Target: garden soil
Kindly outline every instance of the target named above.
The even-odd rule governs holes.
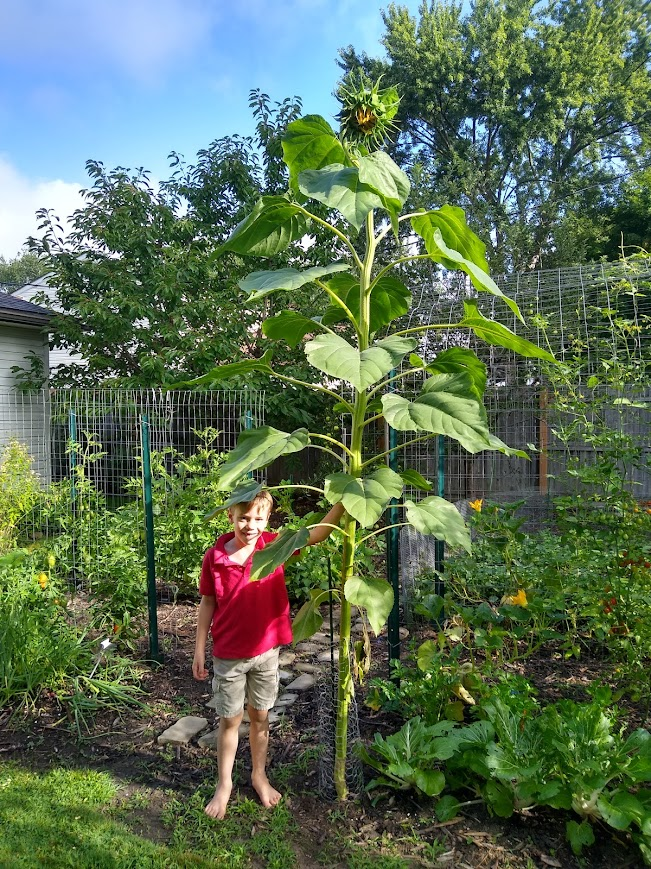
[[[318,791],[317,759],[311,760],[307,768],[301,758],[316,756],[318,747],[317,708],[313,689],[307,691],[287,710],[281,723],[272,728],[269,775],[273,782],[274,770],[283,767],[291,771],[286,796],[297,824],[294,846],[298,869],[342,869],[350,865],[343,841],[353,842],[381,861],[382,855],[401,855],[409,867],[439,867],[453,869],[607,869],[634,869],[644,866],[634,845],[604,829],[595,828],[596,842],[580,859],[574,856],[565,840],[566,814],[538,808],[506,820],[490,817],[479,803],[466,806],[458,819],[438,824],[430,801],[413,799],[402,793],[373,802],[366,794],[342,803],[326,799]],[[159,818],[170,793],[183,800],[215,777],[215,754],[192,743],[175,749],[157,744],[157,736],[184,714],[212,717],[205,705],[209,697],[209,684],[195,682],[191,675],[196,604],[184,602],[162,606],[159,612],[164,664],[154,669],[146,668],[143,677],[149,712],[99,716],[81,740],[54,702],[45,697],[34,714],[10,716],[9,712],[0,713],[0,760],[15,760],[39,771],[60,764],[100,769],[108,772],[121,784],[123,797],[142,792],[147,795],[147,806],[133,811],[130,823],[135,832],[163,844],[170,834]],[[602,672],[600,660],[565,660],[541,655],[527,662],[525,675],[535,683],[541,700],[552,702],[563,697],[587,699],[584,688]],[[371,740],[375,732],[390,733],[402,723],[363,706],[363,688],[359,693],[359,722],[362,739]],[[236,795],[256,799],[250,784],[248,746],[242,740],[237,765]],[[385,636],[373,639],[373,675],[387,675],[387,648]],[[634,726],[649,726],[642,713],[632,709]],[[425,630],[405,643],[428,638]]]

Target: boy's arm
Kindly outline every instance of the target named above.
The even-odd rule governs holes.
[[[330,510],[321,521],[321,523],[310,529],[310,535],[306,545],[312,545],[320,543],[329,537],[333,530],[332,526],[338,526],[341,518],[344,512],[344,508],[342,503],[338,502]]]
[[[215,596],[207,595],[202,595],[198,611],[194,658],[193,657],[192,671],[194,678],[198,680],[204,680],[209,676],[209,672],[205,666],[205,654],[206,644],[216,604],[216,600]]]

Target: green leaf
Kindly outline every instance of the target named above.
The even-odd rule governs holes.
[[[477,396],[473,379],[467,372],[436,375],[426,380],[419,395],[413,401],[393,393],[383,394],[382,401],[384,415],[389,425],[399,431],[423,431],[446,435],[460,442],[465,449],[472,453],[491,448],[485,409]]]
[[[328,598],[329,590],[317,589],[310,590],[310,599],[304,603],[296,615],[292,624],[293,642],[295,644],[310,637],[320,629],[323,622],[323,618],[318,607]]]
[[[569,820],[566,824],[566,835],[572,850],[575,855],[579,856],[585,846],[591,846],[595,840],[594,833],[590,824],[586,819],[580,824],[573,820]]]
[[[237,225],[225,243],[218,248],[212,256],[217,257],[228,251],[245,255],[272,256],[286,249],[289,244],[305,235],[308,230],[308,221],[296,204],[281,196],[265,196],[258,201],[249,215]]]
[[[265,467],[277,458],[303,449],[310,443],[308,430],[302,428],[290,433],[283,432],[269,426],[264,426],[260,428],[241,432],[235,449],[229,453],[225,462],[220,469],[218,484],[219,488],[229,490],[242,477],[251,471]]]
[[[406,520],[421,533],[434,536],[444,541],[452,547],[460,546],[470,553],[471,549],[470,535],[460,514],[453,504],[437,496],[431,496],[417,503],[405,500]]]
[[[328,266],[319,266],[301,270],[287,268],[265,271],[256,271],[237,283],[243,291],[249,294],[249,300],[257,300],[271,293],[282,290],[291,292],[297,290],[304,285],[331,274],[348,271],[350,267],[345,263],[334,263]]]
[[[425,491],[431,491],[433,487],[431,483],[424,478],[420,473],[413,469],[406,469],[399,472],[404,484],[415,489]]]
[[[263,484],[251,479],[247,479],[235,488],[225,502],[211,511],[203,517],[205,522],[212,519],[221,512],[229,509],[233,506],[239,504],[249,504],[264,488]]]
[[[453,819],[458,815],[460,807],[459,801],[453,795],[446,795],[437,802],[434,810],[438,821],[442,823]]]
[[[0,557],[0,568],[14,567],[18,564],[28,555],[28,551],[25,549],[16,549]]]
[[[367,349],[361,352],[339,335],[327,334],[320,335],[305,345],[305,351],[310,364],[332,377],[346,381],[352,385],[359,391],[363,391],[378,381],[393,368],[399,365],[406,354],[412,350],[417,343],[415,339],[390,336],[375,343]]]
[[[346,163],[347,159],[343,146],[331,127],[323,117],[316,115],[308,115],[288,124],[282,137],[284,160],[289,169],[290,177],[290,189],[298,191],[298,175],[306,169],[319,169],[334,163]]]
[[[382,151],[377,151],[368,155],[362,156],[359,161],[359,178],[362,183],[370,187],[380,196],[384,208],[389,212],[393,230],[397,235],[398,225],[397,218],[409,194],[410,188],[409,178],[397,165],[388,154]]]
[[[251,581],[255,581],[269,575],[278,567],[286,562],[296,550],[303,548],[308,542],[310,534],[309,529],[304,527],[297,530],[285,529],[279,533],[278,537],[262,549],[255,552],[253,556],[250,577]]]
[[[482,791],[482,795],[485,801],[490,808],[498,817],[507,818],[512,816],[514,809],[514,801],[512,793],[501,783],[496,781],[488,781]]]
[[[262,325],[263,334],[272,340],[285,340],[290,347],[294,348],[308,334],[319,328],[319,323],[295,311],[285,310],[272,317],[266,319]]]
[[[477,337],[491,345],[504,347],[513,351],[524,357],[543,359],[550,362],[556,361],[553,355],[529,341],[515,334],[505,326],[501,324],[486,318],[479,312],[476,300],[465,300],[464,305],[465,316],[459,325],[471,328]]]
[[[488,265],[485,255],[485,244],[467,227],[465,215],[462,208],[446,205],[438,210],[426,212],[411,219],[411,223],[415,232],[423,238],[427,252],[434,260],[449,269],[460,269],[468,275],[476,289],[488,292],[502,299],[522,322],[523,320],[517,304],[503,293],[488,274]]]
[[[451,347],[439,353],[433,361],[427,364],[426,369],[430,374],[466,372],[470,375],[479,396],[483,396],[487,382],[486,367],[473,351],[465,348],[457,347]],[[419,367],[418,363],[414,362],[415,367]]]
[[[366,612],[367,617],[373,631],[378,634],[386,622],[393,606],[394,596],[392,587],[386,580],[377,578],[357,576],[353,576],[346,581],[344,587],[344,595],[351,604],[363,608]]]
[[[216,367],[200,377],[191,380],[173,384],[169,389],[187,388],[224,382],[236,377],[245,376],[254,371],[260,371],[269,375],[274,373],[270,364],[273,354],[273,350],[267,350],[262,357],[255,359],[246,359]]]
[[[422,792],[430,797],[436,796],[445,788],[445,776],[440,770],[416,769],[413,777],[416,787]]]
[[[339,212],[358,232],[361,228],[369,212],[382,205],[382,199],[370,188],[360,182],[358,169],[338,164],[332,164],[323,169],[315,170],[305,170],[299,174],[299,189],[305,195]]]
[[[389,275],[384,275],[372,286],[371,294],[369,331],[373,334],[408,312],[411,305],[411,294],[408,288],[399,280]],[[327,283],[329,287],[346,305],[351,312],[356,322],[359,322],[360,308],[360,284],[352,275],[338,275]],[[333,304],[328,307],[323,317],[323,323],[329,325],[339,322],[347,316],[340,306]]]
[[[487,449],[498,451],[510,457],[517,457],[529,460],[530,458],[527,452],[519,449],[510,447],[504,443],[501,439],[491,433],[490,432],[489,437],[490,446]]]
[[[332,505],[342,501],[345,510],[364,528],[374,526],[391,499],[400,497],[403,486],[401,476],[387,467],[378,469],[365,478],[355,478],[348,474],[341,472],[331,474],[326,477],[324,488],[325,497]]]

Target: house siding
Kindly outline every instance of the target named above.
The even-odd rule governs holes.
[[[33,395],[20,393],[15,389],[16,378],[10,367],[16,365],[27,366],[25,358],[31,350],[43,359],[44,371],[48,371],[48,356],[47,335],[37,329],[0,325],[0,454],[11,438],[16,438],[27,446],[33,461],[33,467],[46,485],[50,479],[49,440],[49,395],[47,389]]]

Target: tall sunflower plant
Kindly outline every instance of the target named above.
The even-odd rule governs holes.
[[[485,366],[469,348],[453,347],[425,360],[416,354],[420,336],[428,329],[451,328],[449,323],[406,328],[400,326],[411,306],[411,292],[403,281],[404,263],[424,259],[467,274],[476,292],[494,294],[522,321],[517,304],[504,295],[489,275],[484,244],[468,227],[462,209],[445,205],[439,209],[401,213],[410,192],[410,180],[383,148],[394,127],[399,98],[396,90],[359,80],[340,90],[339,134],[320,115],[307,115],[288,124],[282,143],[290,184],[287,194],[264,196],[215,253],[217,257],[229,252],[242,256],[272,257],[307,237],[317,225],[331,234],[335,260],[326,266],[255,271],[238,283],[251,304],[280,290],[294,294],[297,306],[267,318],[261,327],[270,345],[262,357],[226,364],[185,385],[207,386],[257,371],[283,383],[324,393],[346,418],[347,441],[302,428],[289,432],[266,426],[244,431],[222,465],[219,484],[226,494],[224,506],[252,499],[264,486],[251,476],[278,458],[313,446],[334,456],[339,466],[316,490],[332,505],[342,502],[342,568],[334,592],[340,604],[339,661],[334,773],[337,796],[345,800],[348,716],[354,693],[355,651],[351,639],[351,606],[359,608],[373,632],[381,632],[394,604],[392,586],[383,578],[360,575],[356,570],[356,548],[387,529],[381,518],[391,503],[404,507],[405,522],[421,532],[470,551],[470,535],[457,509],[443,498],[428,494],[433,487],[414,469],[393,470],[388,464],[389,451],[369,455],[365,431],[382,421],[407,436],[395,450],[441,435],[457,440],[470,454],[490,449],[526,457],[522,451],[510,448],[490,432],[482,398],[486,383]],[[467,299],[463,318],[451,327],[456,331],[468,330],[486,342],[529,356],[554,361],[550,354],[481,314],[474,299]],[[308,542],[309,528],[281,530],[275,541],[253,556],[251,581],[266,575]],[[273,369],[273,343],[280,341],[303,347],[308,363],[321,373],[316,383],[302,382]],[[294,619],[294,642],[310,637],[323,625],[320,609],[329,592],[316,588]],[[301,293],[310,285],[323,292],[323,315],[310,317],[300,312]],[[405,224],[410,244],[391,262],[384,253],[393,235],[397,241]],[[417,374],[423,379],[418,394],[401,395],[401,383]],[[405,487],[424,493],[419,499],[404,497]],[[312,201],[327,207],[313,210]]]

